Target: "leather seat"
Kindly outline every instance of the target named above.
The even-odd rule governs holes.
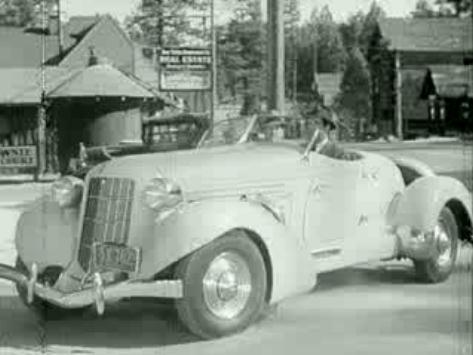
[[[329,141],[321,150],[319,153],[334,159],[352,161],[361,159],[362,157],[361,155],[355,152],[345,150],[333,141]]]

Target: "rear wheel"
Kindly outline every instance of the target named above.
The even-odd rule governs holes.
[[[435,235],[437,250],[436,256],[428,260],[414,260],[415,269],[418,276],[421,281],[432,283],[436,283],[444,281],[449,277],[452,272],[455,265],[458,249],[458,226],[454,215],[448,207],[444,207],[441,211],[434,231]]]
[[[242,331],[261,316],[266,304],[265,299],[267,284],[265,263],[258,248],[243,232],[233,231],[198,250],[180,262],[176,270],[176,277],[183,281],[183,298],[176,301],[176,306],[179,317],[186,327],[193,333],[204,338],[212,338],[219,337]]]
[[[45,320],[63,318],[69,316],[80,315],[90,307],[85,307],[70,309],[63,308],[50,303],[36,296],[34,298],[32,303],[29,303],[27,299],[27,288],[21,285],[16,284],[16,289],[18,293],[20,299],[25,306],[31,310],[37,315]],[[16,269],[26,274],[30,273],[27,268],[20,258],[17,258],[15,266],[16,266]]]

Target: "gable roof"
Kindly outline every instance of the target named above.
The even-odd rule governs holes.
[[[389,48],[393,50],[406,51],[447,52],[468,52],[473,51],[473,31],[472,20],[469,18],[385,18],[380,20],[379,25],[382,35],[389,43]]]
[[[441,97],[449,98],[464,97],[466,96],[473,97],[473,73],[469,73],[473,69],[466,66],[450,65],[430,65],[424,80],[424,90],[428,90],[423,95],[430,94],[436,94]]]
[[[115,19],[108,15],[104,15],[97,18],[95,23],[91,26],[84,29],[81,33],[80,40],[77,41],[76,44],[69,48],[57,64],[67,66],[74,62],[74,54],[88,52],[89,48],[86,48],[96,36],[104,33],[103,31],[107,28],[112,29],[128,43],[130,47],[130,61],[132,61],[134,54],[133,43],[122,28],[118,24]],[[86,25],[90,19],[84,18],[82,25]],[[107,43],[111,43],[110,42],[107,37]],[[109,58],[113,61],[114,58]]]
[[[74,45],[83,38],[90,29],[100,20],[100,16],[74,16],[69,19],[67,23],[63,24],[62,31],[63,29],[63,42],[64,48],[69,48]]]
[[[109,23],[119,29],[120,33],[128,39],[125,33],[116,23],[110,15],[105,15],[101,16],[75,16],[70,18],[68,22],[64,23],[62,27],[63,52],[60,56],[59,47],[59,39],[57,35],[45,35],[44,39],[46,46],[44,63],[48,65],[57,65],[67,59],[68,55],[77,47],[81,46],[84,39],[101,23]],[[2,50],[0,53],[0,68],[27,67],[39,67],[42,62],[42,35],[35,33],[26,33],[24,28],[0,26],[0,48],[8,48],[8,51]]]

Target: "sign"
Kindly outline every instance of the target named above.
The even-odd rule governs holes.
[[[164,91],[187,91],[210,90],[212,85],[212,74],[211,69],[212,59],[211,50],[203,48],[163,48],[159,53],[160,83],[160,89]]]
[[[37,155],[35,146],[14,146],[12,147],[0,147],[0,168],[28,168],[37,166]]]

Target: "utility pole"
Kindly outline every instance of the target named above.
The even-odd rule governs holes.
[[[216,39],[215,16],[215,5],[214,0],[210,0],[210,20],[211,42],[211,57],[212,63],[211,76],[212,80],[211,87],[211,101],[210,122],[212,128],[215,121],[215,109],[218,101],[217,92],[217,46]]]
[[[54,14],[58,17],[56,18],[57,22],[58,30],[57,36],[58,34],[59,49],[59,53],[62,59],[62,56],[64,52],[63,35],[61,19],[61,0],[57,0],[57,5],[56,14]]]
[[[268,95],[268,109],[284,112],[284,107],[285,95],[284,91],[285,87],[284,82],[284,59],[285,55],[284,46],[284,25],[283,21],[284,7],[284,0],[267,0],[268,22],[268,29],[267,33],[268,45],[268,81],[267,85]]]
[[[46,91],[45,84],[46,86],[45,79],[45,35],[43,32],[41,35],[41,49],[42,47],[41,65],[40,69],[41,73],[41,96],[40,103],[38,108],[37,117],[37,169],[35,173],[35,180],[39,180],[41,176],[45,171],[46,153],[45,135],[46,117],[46,104],[45,99]],[[42,28],[45,28],[46,24],[46,11],[45,0],[42,0],[41,5]]]

